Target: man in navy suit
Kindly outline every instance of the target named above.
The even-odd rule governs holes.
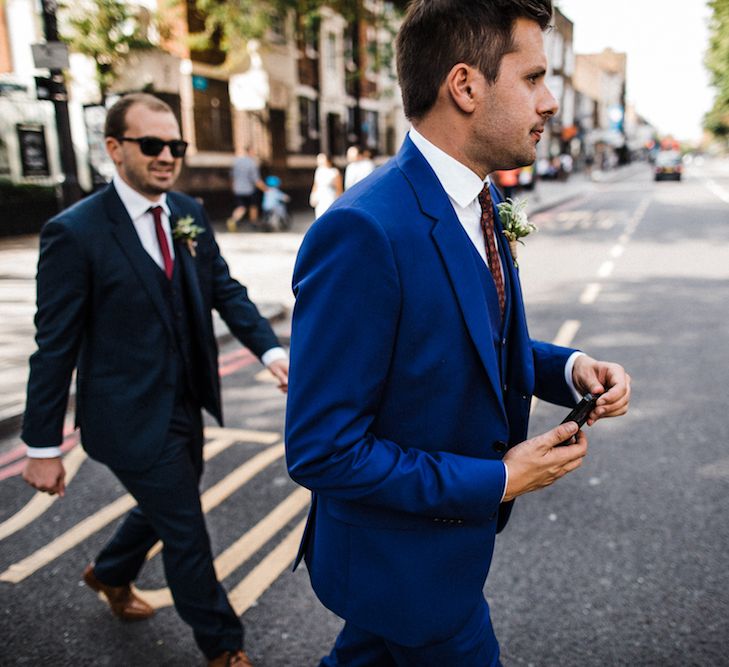
[[[109,110],[105,127],[106,147],[117,169],[111,186],[52,218],[41,232],[37,287],[37,351],[31,356],[27,400],[22,436],[29,449],[23,478],[39,490],[63,495],[65,488],[60,446],[72,371],[77,370],[76,410],[83,446],[92,458],[107,464],[138,503],[84,574],[86,584],[105,595],[115,615],[128,620],[147,619],[154,610],[130,588],[152,546],[161,539],[165,573],[178,613],[193,629],[196,641],[212,665],[250,665],[243,650],[243,628],[215,574],[198,488],[203,466],[202,406],[222,424],[217,349],[210,310],[215,307],[236,337],[258,355],[286,391],[289,362],[270,326],[247,296],[246,289],[231,277],[202,206],[187,195],[169,192],[179,174],[186,147],[171,107],[150,94],[126,95]]]
[[[397,40],[397,61],[405,111],[413,126],[397,157],[345,194],[308,232],[298,255],[293,281],[296,296],[291,343],[291,378],[286,424],[287,462],[292,478],[313,491],[311,512],[301,547],[314,589],[322,603],[346,621],[325,666],[481,667],[499,664],[499,651],[483,592],[497,532],[506,524],[515,497],[551,484],[582,464],[588,441],[573,422],[526,439],[531,396],[569,407],[584,392],[602,393],[588,423],[627,411],[631,380],[620,365],[597,361],[579,352],[529,338],[517,269],[505,243],[494,205],[500,198],[486,177],[492,171],[532,164],[546,122],[558,105],[545,85],[546,63],[542,37],[552,12],[551,0],[416,0],[410,6]]]

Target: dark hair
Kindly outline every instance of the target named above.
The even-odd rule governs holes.
[[[490,84],[496,82],[503,56],[513,50],[513,27],[517,17],[536,21],[543,31],[548,27],[552,14],[552,0],[412,0],[396,40],[398,78],[401,87],[405,115],[410,119],[422,118],[435,104],[440,86],[453,66],[460,62],[476,67]]]
[[[104,136],[119,138],[125,134],[127,128],[126,123],[126,115],[129,109],[134,105],[139,104],[144,106],[153,111],[160,112],[168,112],[174,115],[172,108],[164,101],[148,93],[130,93],[122,97],[108,110],[105,122]]]

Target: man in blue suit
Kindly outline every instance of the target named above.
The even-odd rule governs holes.
[[[110,186],[49,220],[41,233],[37,288],[37,350],[32,356],[22,437],[29,447],[24,477],[37,490],[64,494],[64,469],[59,454],[72,370],[77,369],[76,410],[83,446],[92,458],[107,464],[138,503],[84,574],[86,585],[105,594],[114,614],[129,621],[148,618],[154,610],[130,588],[152,546],[161,539],[165,573],[178,613],[193,628],[195,639],[212,665],[247,665],[241,624],[215,574],[198,488],[203,466],[202,406],[222,424],[217,349],[210,310],[215,307],[236,337],[260,357],[286,391],[288,360],[270,326],[250,300],[244,287],[231,277],[202,206],[187,195],[169,192],[179,174],[186,146],[171,108],[153,95],[135,94],[124,97],[108,111],[105,132],[107,150],[118,170]]]
[[[531,396],[569,407],[582,392],[602,393],[589,421],[626,412],[631,381],[620,365],[596,361],[580,352],[529,339],[516,266],[503,239],[494,204],[500,196],[487,180],[489,172],[531,164],[545,124],[558,108],[545,83],[546,64],[542,33],[551,18],[551,0],[414,0],[397,38],[397,61],[405,111],[413,126],[398,156],[348,192],[310,229],[301,247],[292,279],[296,295],[291,346],[291,382],[287,410],[287,462],[292,478],[314,492],[310,516],[301,547],[314,590],[324,605],[346,620],[325,666],[480,667],[499,664],[499,652],[483,591],[497,532],[507,521],[514,497],[546,486],[579,466],[587,450],[587,439],[572,422],[527,440]]]

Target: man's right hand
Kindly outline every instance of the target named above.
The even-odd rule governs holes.
[[[582,431],[577,431],[577,423],[567,422],[545,433],[520,443],[509,450],[503,460],[508,468],[508,481],[503,501],[509,501],[520,495],[551,485],[558,479],[579,467],[587,452],[587,438]],[[576,443],[559,447],[555,446],[573,437],[577,432]]]
[[[57,494],[62,497],[65,493],[65,470],[60,456],[53,458],[26,458],[25,466],[22,475],[23,478],[29,485],[38,490],[53,495]]]

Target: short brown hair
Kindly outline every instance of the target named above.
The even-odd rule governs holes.
[[[548,27],[552,14],[552,0],[412,0],[396,40],[398,78],[402,92],[405,115],[410,119],[421,119],[435,104],[439,89],[452,67],[460,62],[476,67],[490,84],[496,82],[503,56],[514,50],[513,29],[517,17],[536,21],[543,31]]]
[[[168,112],[174,115],[172,108],[165,102],[156,96],[146,93],[130,93],[122,97],[110,107],[106,116],[104,133],[105,137],[121,138],[125,133],[127,128],[126,123],[126,116],[127,112],[133,105],[140,104],[153,111],[162,112]]]

